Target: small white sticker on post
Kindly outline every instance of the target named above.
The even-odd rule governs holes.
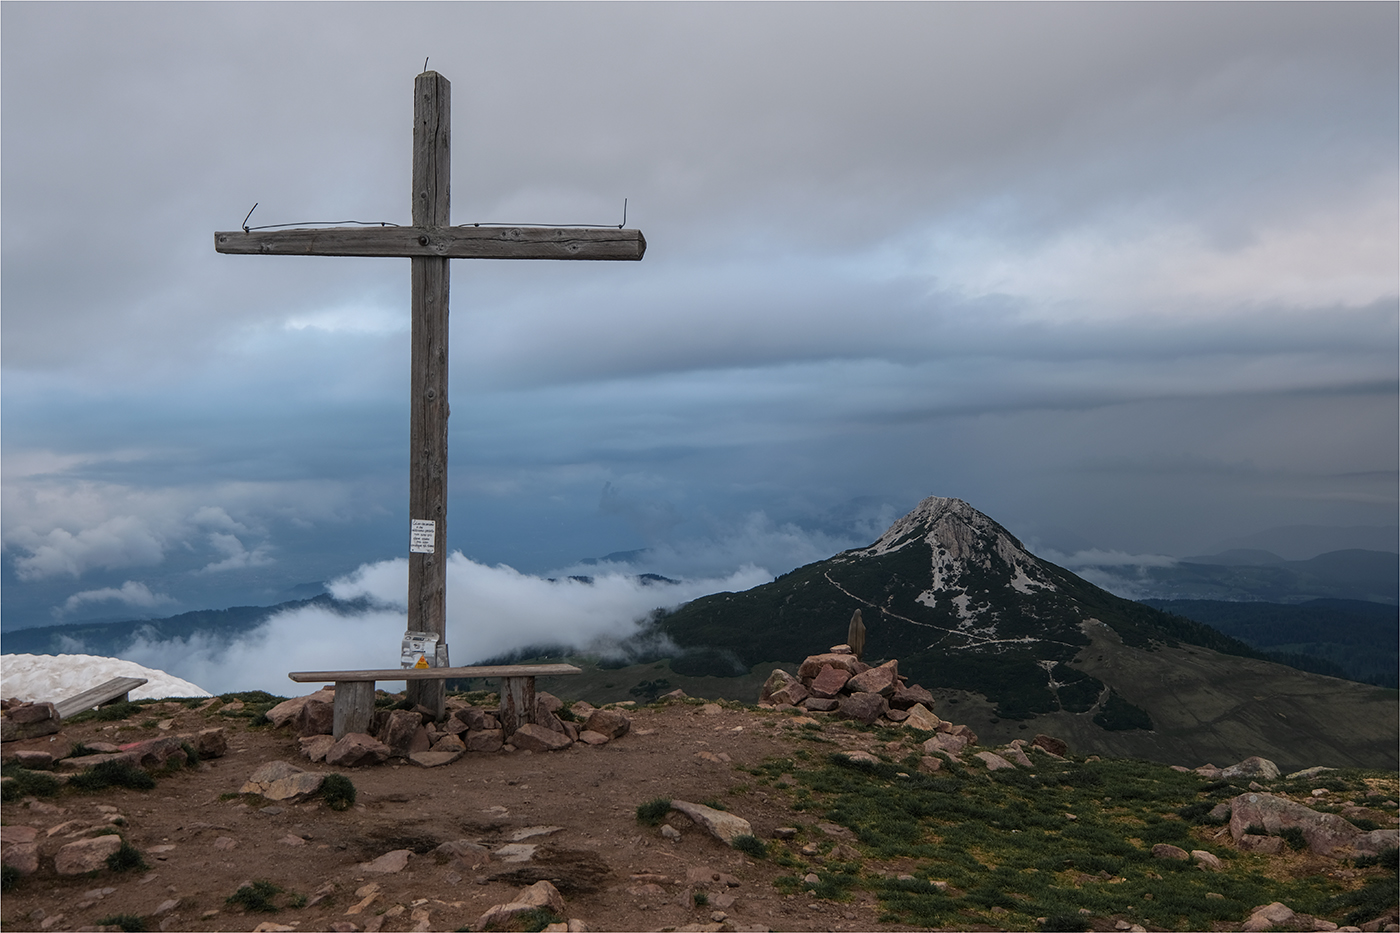
[[[431,554],[435,552],[435,544],[436,524],[434,520],[428,520],[412,519],[411,523],[410,538],[410,553],[418,553]]]

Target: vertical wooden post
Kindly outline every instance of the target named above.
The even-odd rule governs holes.
[[[368,733],[374,710],[374,702],[375,694],[373,681],[342,681],[336,683],[333,706],[333,736],[337,741],[350,732]]]
[[[502,677],[500,696],[499,717],[506,740],[523,724],[535,722],[535,678],[531,676]]]
[[[448,430],[448,338],[449,264],[448,258],[411,258],[412,325],[411,334],[410,519],[435,521],[434,552],[409,554],[408,629],[435,633],[445,647],[447,452]],[[430,70],[418,76],[415,84],[412,218],[415,227],[450,227],[450,81]],[[409,681],[407,698],[432,710],[440,720],[445,712],[445,683],[440,680]]]

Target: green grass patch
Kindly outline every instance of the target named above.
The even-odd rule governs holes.
[[[648,826],[657,826],[663,821],[671,809],[671,799],[658,797],[639,805],[636,810],[636,818],[639,823]]]
[[[139,870],[145,870],[149,868],[140,851],[124,839],[119,849],[107,857],[106,863],[109,870],[116,872]]]
[[[134,716],[141,712],[143,707],[150,705],[157,700],[145,700],[141,701],[120,701],[77,713],[65,719],[65,724],[78,724],[86,722],[109,722],[125,720]]]
[[[156,783],[153,777],[142,769],[126,761],[116,760],[108,760],[95,765],[71,777],[68,782],[68,786],[86,792],[95,792],[114,787],[122,787],[140,790],[148,790],[154,788]]]
[[[242,886],[225,900],[228,905],[241,907],[250,912],[275,912],[281,909],[276,902],[277,895],[284,893],[284,889],[268,880],[257,880]]]
[[[756,837],[750,834],[744,834],[733,838],[732,847],[757,859],[766,859],[768,852],[767,845]]]
[[[19,800],[27,796],[44,797],[55,796],[63,785],[51,774],[26,769],[16,765],[8,765],[0,772],[5,779],[0,787],[0,799],[6,802]]]

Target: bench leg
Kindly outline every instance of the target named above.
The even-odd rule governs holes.
[[[502,678],[499,718],[501,722],[504,736],[507,740],[522,724],[535,722],[535,678],[531,676]]]
[[[368,733],[374,710],[374,681],[343,681],[336,683],[333,710],[333,736],[337,741],[349,733]]]
[[[409,680],[406,685],[406,699],[415,704],[420,705],[432,711],[436,722],[442,722],[446,717],[445,696],[445,680]]]

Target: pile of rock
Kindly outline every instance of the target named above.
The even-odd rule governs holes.
[[[976,744],[976,735],[966,726],[944,722],[932,712],[934,698],[930,692],[899,674],[897,659],[872,667],[858,659],[848,645],[836,645],[826,653],[807,657],[802,663],[796,676],[780,669],[774,670],[762,688],[759,704],[777,707],[798,707],[807,711],[827,713],[871,725],[881,720],[918,729],[956,736],[963,740],[957,751],[967,745]]]
[[[53,703],[43,702],[27,702],[12,698],[0,701],[0,741],[6,742],[40,737],[57,733],[61,728],[61,719]]]
[[[332,737],[334,688],[329,687],[312,694],[287,700],[267,711],[267,717],[276,727],[288,726],[299,735],[303,753],[312,761],[324,761],[331,766],[354,767],[375,764],[392,757],[406,759],[425,768],[452,763],[468,752],[491,753],[505,751],[558,751],[579,743],[601,746],[624,735],[630,730],[631,719],[618,709],[597,709],[584,702],[575,703],[563,717],[565,703],[547,692],[537,692],[534,719],[507,736],[497,713],[450,697],[447,702],[449,714],[443,722],[436,721],[432,711],[421,706],[410,709],[378,709],[373,715],[368,733],[349,733],[337,741]]]

